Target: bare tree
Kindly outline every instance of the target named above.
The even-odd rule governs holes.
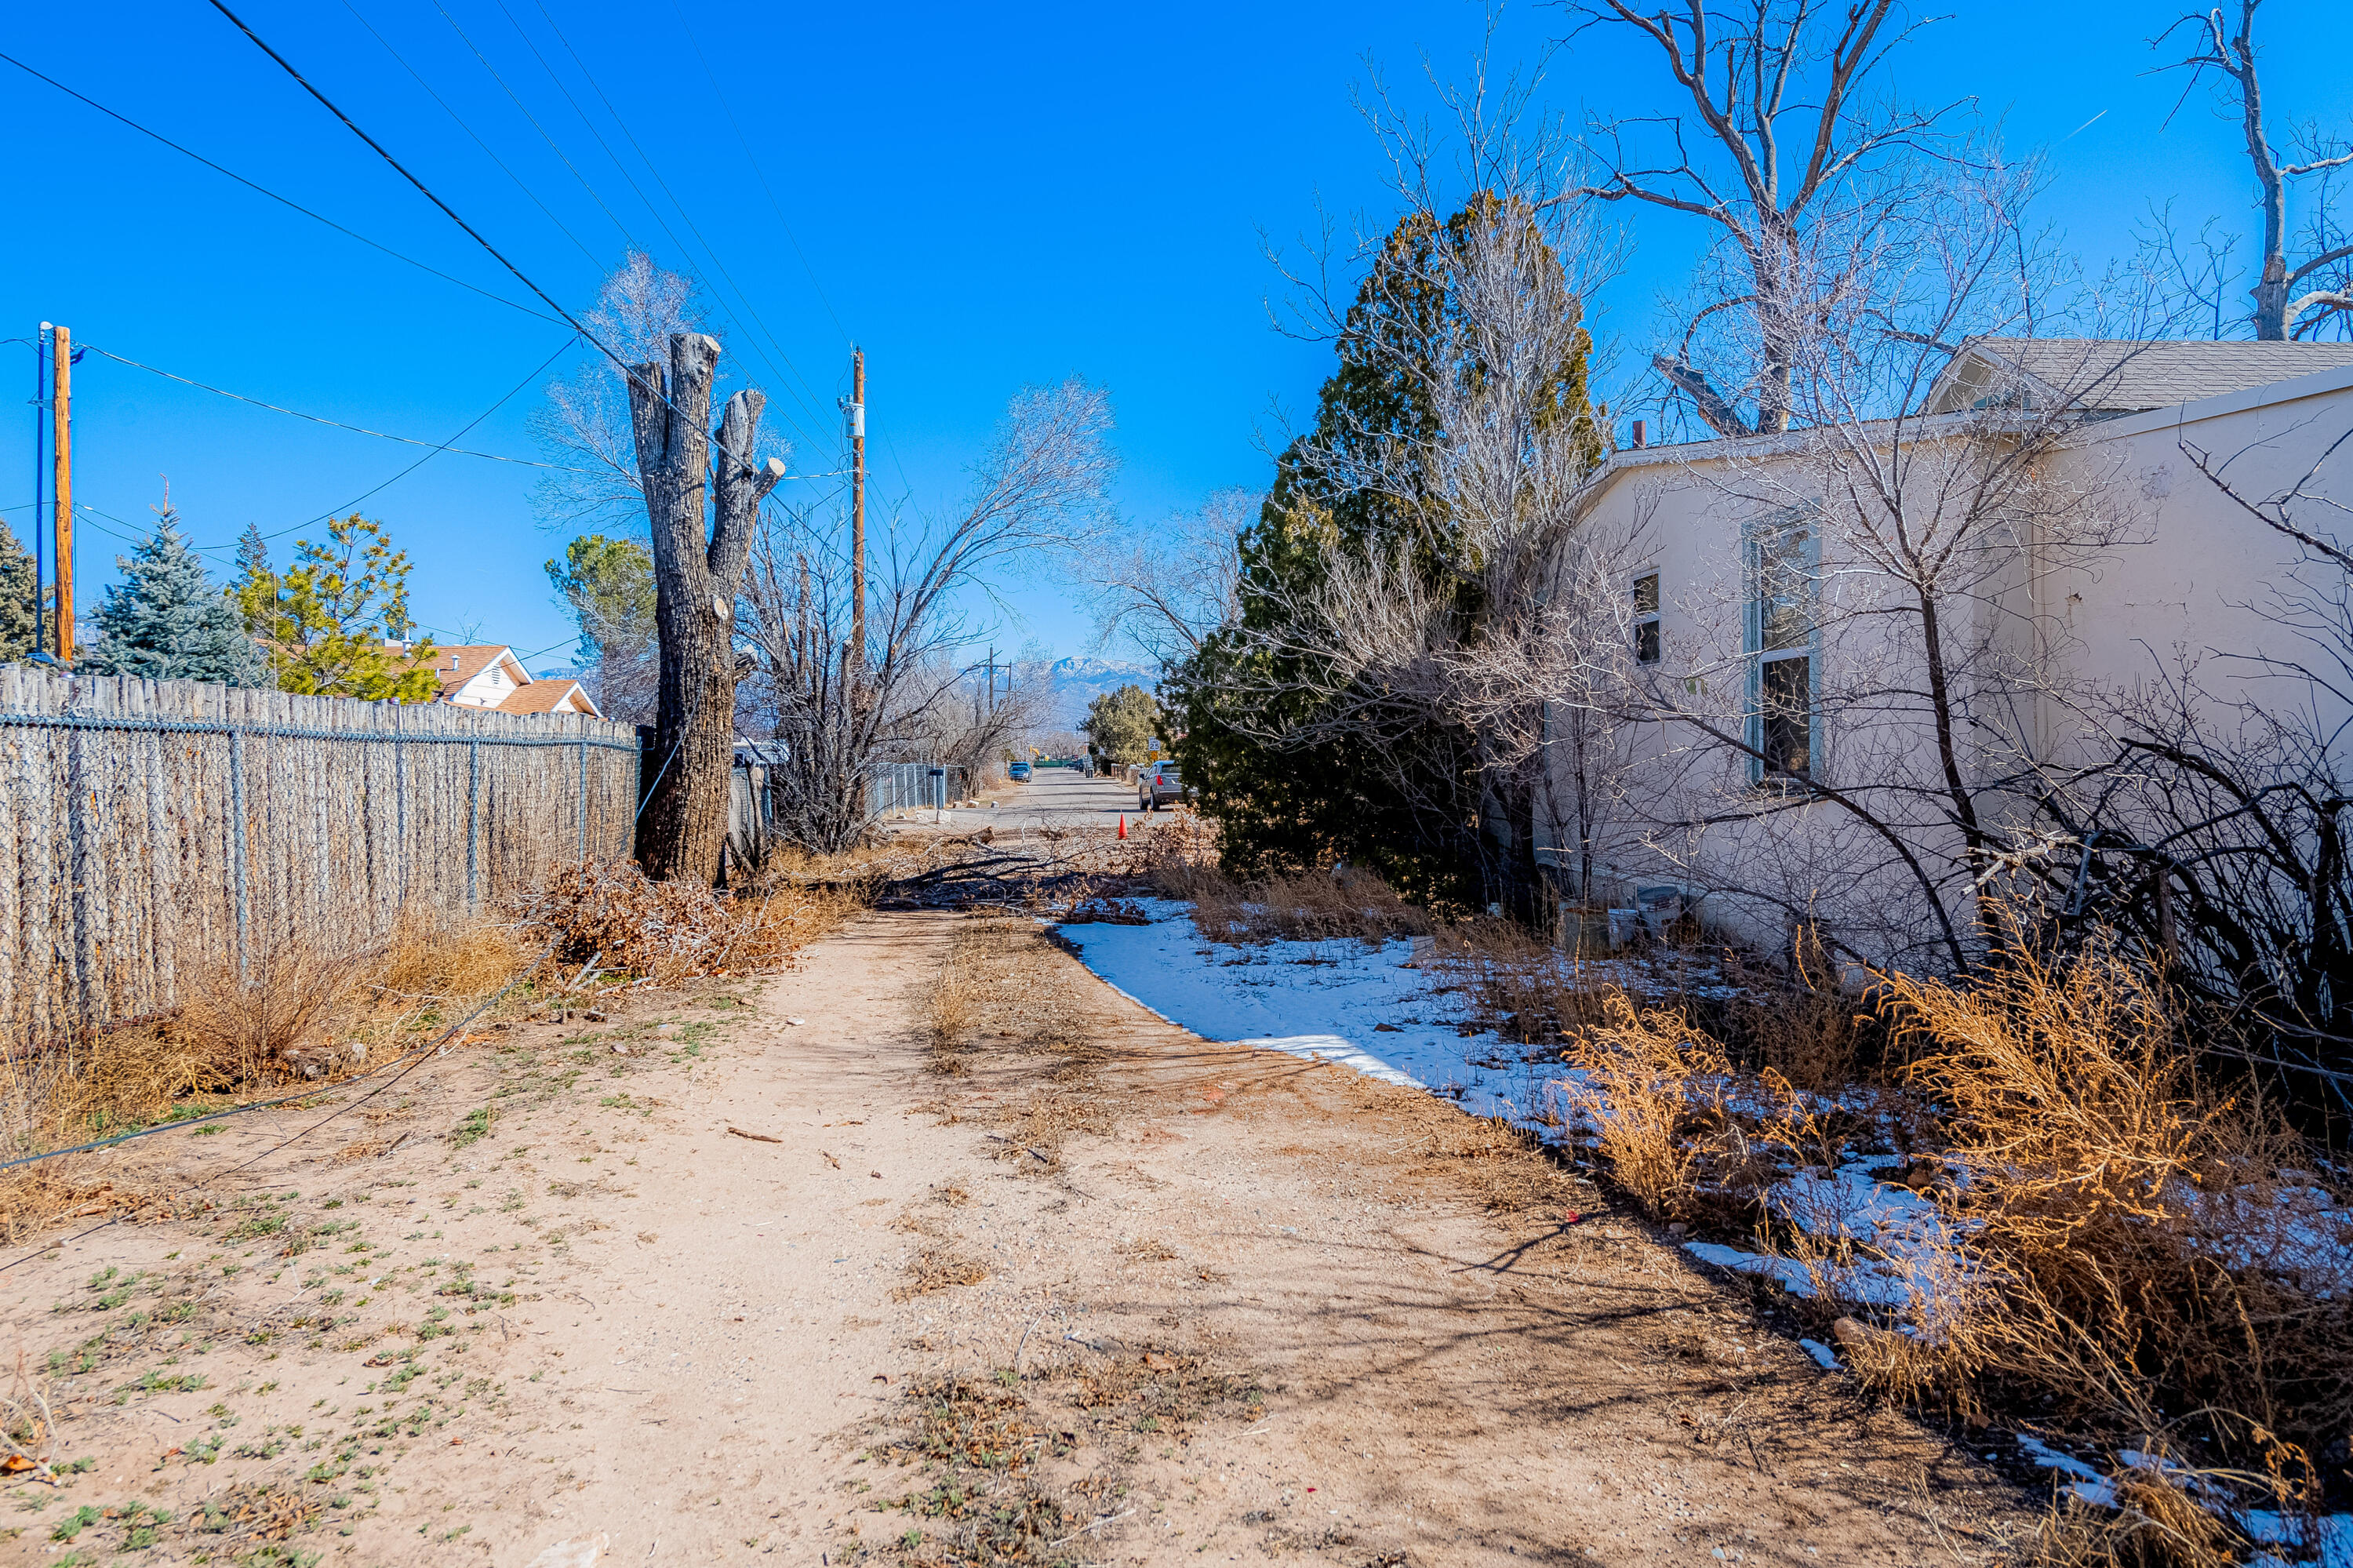
[[[533,413],[531,423],[543,445],[567,466],[544,473],[533,501],[545,525],[565,530],[602,525],[633,528],[643,503],[636,439],[626,377],[620,366],[664,357],[674,334],[704,331],[704,313],[691,280],[662,268],[643,252],[632,251],[602,282],[596,304],[584,314],[584,323],[615,357],[601,355],[546,387],[546,403]]]
[[[2256,14],[2263,0],[2238,0],[2234,20],[2223,6],[2182,16],[2151,44],[2159,49],[2185,30],[2195,39],[2190,53],[2169,68],[2188,71],[2191,89],[2211,79],[2226,106],[2237,113],[2262,214],[2261,249],[2252,321],[2257,340],[2274,341],[2316,336],[2332,328],[2340,335],[2353,335],[2353,239],[2331,210],[2334,180],[2353,165],[2353,141],[2308,125],[2299,136],[2301,159],[2283,159],[2267,125],[2258,67],[2260,49],[2254,36]],[[2289,218],[2288,197],[2294,182],[2310,182],[2316,196],[2309,220],[2300,232]]]
[[[1174,514],[1158,525],[1134,529],[1129,542],[1082,562],[1081,569],[1092,593],[1099,641],[1124,639],[1166,670],[1198,652],[1205,639],[1234,613],[1238,586],[1235,541],[1257,516],[1263,497],[1234,488],[1213,493],[1198,512]]]
[[[765,396],[749,388],[729,397],[718,430],[705,431],[720,345],[708,335],[681,332],[668,343],[668,361],[632,366],[628,386],[638,461],[651,530],[657,587],[660,679],[655,731],[657,772],[638,824],[637,856],[649,875],[660,879],[716,877],[726,832],[738,671],[733,635],[756,514],[785,471],[781,460],[752,462]]]
[[[870,581],[866,649],[852,652],[849,563],[826,522],[805,512],[776,514],[761,532],[737,629],[757,665],[750,707],[785,746],[787,761],[774,772],[780,832],[812,850],[834,852],[857,842],[870,828],[867,784],[874,768],[920,742],[944,706],[963,701],[962,678],[950,653],[972,640],[956,609],[967,593],[987,594],[998,571],[1062,559],[1098,538],[1107,519],[1104,494],[1116,463],[1108,443],[1112,414],[1107,394],[1074,378],[1052,388],[1026,390],[1014,398],[962,511],[934,527],[898,518],[886,529],[886,557]]]
[[[1694,0],[1647,16],[1627,0],[1579,3],[1586,24],[1629,28],[1652,44],[1689,111],[1593,120],[1585,143],[1600,171],[1568,196],[1642,204],[1699,219],[1720,231],[1675,352],[1653,355],[1653,367],[1717,435],[1782,432],[1798,412],[1794,382],[1808,344],[1855,285],[1859,248],[1874,247],[1888,228],[1912,221],[1915,168],[1924,155],[1952,156],[1947,122],[1959,106],[1911,109],[1876,91],[1881,67],[1920,25],[1903,21],[1893,0],[1831,5],[1820,0],[1747,0],[1731,6]]]

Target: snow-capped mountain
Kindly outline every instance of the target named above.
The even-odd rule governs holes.
[[[1138,664],[1115,662],[1091,657],[1066,657],[1056,661],[1048,668],[1053,689],[1051,708],[1055,728],[1074,729],[1094,699],[1130,683],[1140,685],[1149,692],[1155,689],[1159,677],[1156,669]]]

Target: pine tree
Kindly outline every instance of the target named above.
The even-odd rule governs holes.
[[[95,616],[100,637],[78,667],[88,672],[160,679],[181,679],[246,687],[269,685],[266,659],[243,629],[237,610],[213,582],[180,529],[175,512],[167,505],[160,510],[156,531],[128,557],[116,558],[123,580],[110,586]]]
[[[32,649],[35,631],[34,595],[35,564],[5,522],[0,522],[0,664],[22,660]]]
[[[242,574],[227,597],[248,633],[265,649],[275,685],[290,693],[421,703],[435,701],[439,691],[430,639],[409,643],[406,580],[411,565],[406,552],[392,549],[384,524],[356,514],[329,521],[326,544],[297,539],[294,564],[282,576],[272,569],[259,529],[249,526],[241,539],[238,556]]]
[[[1482,608],[1460,533],[1435,477],[1415,471],[1402,487],[1366,482],[1393,450],[1417,455],[1438,450],[1443,434],[1429,390],[1448,369],[1428,358],[1457,310],[1439,253],[1476,226],[1530,223],[1526,208],[1482,192],[1441,227],[1427,213],[1405,217],[1375,258],[1335,344],[1339,363],[1321,391],[1315,427],[1282,451],[1261,518],[1237,538],[1240,629],[1221,629],[1163,683],[1185,779],[1202,810],[1219,824],[1222,863],[1247,875],[1347,861],[1374,867],[1418,900],[1475,908],[1519,891],[1494,885],[1475,733],[1467,725],[1430,721],[1410,736],[1377,738],[1347,730],[1310,745],[1269,741],[1269,733],[1312,729],[1324,711],[1302,694],[1251,705],[1235,694],[1268,690],[1303,694],[1322,683],[1296,677],[1306,655],[1271,654],[1239,631],[1279,630],[1293,605],[1311,595],[1337,554],[1393,553],[1420,578],[1426,598],[1468,623]],[[1588,397],[1589,338],[1580,333],[1567,359],[1546,368],[1543,383],[1549,416],[1574,430],[1590,462],[1599,462],[1604,444]]]

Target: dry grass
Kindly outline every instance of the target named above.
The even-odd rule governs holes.
[[[1775,1156],[1781,1145],[1734,1111],[1734,1091],[1738,1086],[1731,1059],[1721,1045],[1695,1029],[1680,1009],[1638,1009],[1623,996],[1610,995],[1603,1001],[1603,1021],[1580,1032],[1563,1054],[1583,1079],[1567,1093],[1571,1107],[1591,1128],[1618,1184],[1649,1213],[1664,1219],[1685,1220],[1746,1207],[1779,1171]]]
[[[891,1294],[893,1301],[903,1301],[954,1287],[976,1285],[987,1277],[990,1270],[984,1263],[944,1248],[927,1248],[907,1265],[908,1282],[893,1288]]]
[[[2063,969],[2023,954],[1973,991],[1896,978],[1887,987],[1919,1049],[1914,1081],[1945,1107],[1946,1157],[1961,1179],[1936,1191],[1946,1214],[1950,1284],[1916,1307],[1936,1329],[1883,1371],[1884,1382],[1914,1396],[1932,1392],[1967,1408],[2030,1402],[2090,1428],[2144,1445],[2178,1426],[2166,1413],[2199,1412],[2198,1432],[2223,1459],[2280,1467],[2279,1455],[2325,1451],[2353,1430],[2353,1234],[2347,1234],[2348,1194],[2284,1128],[2201,1088],[2151,976],[2109,947],[2096,945]]]
[[[1406,902],[1375,873],[1344,867],[1237,884],[1209,864],[1174,856],[1152,867],[1152,885],[1162,896],[1191,900],[1195,925],[1204,937],[1221,943],[1352,938],[1375,943],[1396,938],[1427,935],[1433,929],[1428,912]]]
[[[368,979],[379,1008],[412,1002],[445,1003],[480,999],[503,986],[528,959],[512,928],[485,921],[453,918],[414,906],[403,917]]]

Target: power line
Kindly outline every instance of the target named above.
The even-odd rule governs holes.
[[[438,0],[433,0],[436,8],[518,111],[609,220],[631,250],[643,251],[646,248],[638,243],[629,229],[490,60],[488,57]]]
[[[389,248],[220,164],[58,81],[14,57],[0,52],[0,59],[129,128],[266,197],[396,260],[507,307],[541,320],[556,320],[519,302],[492,292]]]
[[[86,343],[81,347],[129,366],[227,398],[327,427],[405,444],[430,448],[437,451],[527,467],[594,475],[596,471],[458,448],[448,444],[401,436],[349,424],[268,402],[213,386],[134,360]]]
[[[501,172],[543,212],[560,232],[595,265],[602,265],[597,257],[489,145],[460,115],[367,19],[350,0],[343,0],[346,10],[453,120]]]
[[[854,341],[831,302],[788,220],[748,139],[734,114],[716,76],[702,49],[680,0],[672,0],[673,8],[713,90],[713,95],[734,132],[780,226],[826,312],[842,335],[845,345],[854,346]]]
[[[631,132],[617,108],[582,57],[550,13],[543,0],[534,0],[535,6],[601,103],[621,134],[628,142],[654,181],[730,287],[733,289],[762,334],[765,334],[776,354],[787,366],[791,366],[790,357],[759,316],[755,307],[751,306],[748,295],[742,290],[684,207],[662,177],[658,167]],[[794,390],[784,373],[769,356],[768,352],[746,328],[745,335],[753,351],[767,363],[770,370],[776,377],[780,390],[802,403],[805,410],[818,422],[819,429],[828,421],[813,401],[816,392],[800,375],[797,366],[792,367],[792,379],[800,381],[808,396]],[[648,197],[601,135],[583,112],[582,118],[613,162],[663,229],[691,266],[691,253]],[[704,282],[723,310],[742,329],[743,323],[738,320],[723,291],[710,285],[706,278]],[[786,415],[803,437],[816,445],[817,438]],[[574,106],[576,112],[581,112],[575,100]]]
[[[427,187],[380,143],[361,128],[220,0],[209,2],[300,85],[506,270],[580,334],[604,350],[604,345],[556,302]]]
[[[659,399],[674,415],[681,412],[667,392],[657,384],[649,384],[606,344],[528,277],[419,179],[305,78],[301,71],[265,41],[220,0],[209,0],[214,6],[340,122],[520,281],[558,314],[562,321],[619,367],[628,384],[644,387],[648,394]],[[732,452],[714,436],[712,442],[723,453],[748,467],[754,466],[749,454]],[[406,471],[385,482],[389,484],[411,471]],[[433,453],[418,462],[428,461]]]

